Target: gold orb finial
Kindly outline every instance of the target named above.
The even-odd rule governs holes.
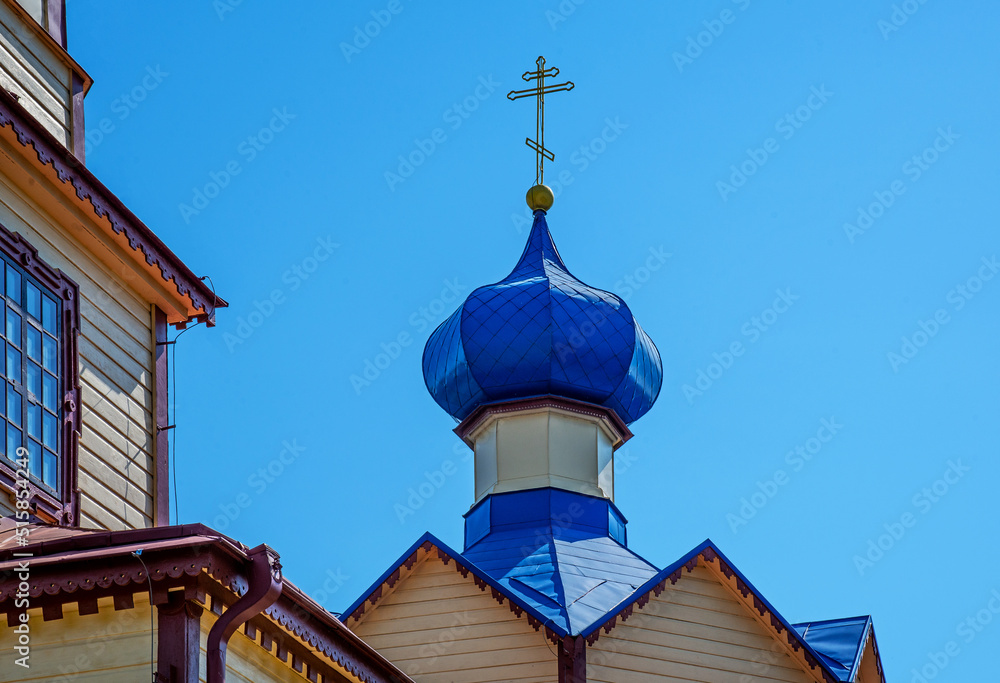
[[[532,211],[542,210],[546,212],[550,209],[554,202],[554,193],[548,186],[539,184],[532,187],[528,190],[526,197],[527,204]]]

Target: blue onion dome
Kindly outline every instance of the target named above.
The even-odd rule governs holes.
[[[598,404],[613,410],[627,425],[645,414],[654,404],[662,384],[662,366],[658,351],[619,296],[586,285],[569,273],[553,242],[542,210],[537,210],[525,250],[513,271],[500,282],[476,289],[459,308],[433,332],[424,349],[423,370],[426,386],[437,403],[458,421],[483,404],[542,395],[552,395]]]

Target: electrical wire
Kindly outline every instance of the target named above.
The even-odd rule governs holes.
[[[170,343],[173,357],[171,362],[168,354],[169,371],[171,375],[170,384],[170,400],[172,405],[169,412],[168,423],[174,426],[170,437],[170,459],[174,504],[174,524],[180,524],[177,476],[177,456],[176,443],[178,424],[176,415],[177,395],[176,368],[176,357],[177,341],[182,335],[204,323],[205,319],[192,326],[180,331]],[[213,304],[211,308],[211,313],[206,313],[206,318],[210,316],[214,317],[218,299],[214,283],[209,276],[202,276],[199,280],[208,280],[211,286],[213,295]]]
[[[150,663],[151,671],[151,679],[152,683],[157,683],[157,678],[155,668],[155,645],[154,636],[155,632],[154,619],[154,615],[153,594],[151,576],[147,567],[141,557],[143,551],[141,548],[131,553],[142,565],[147,577],[149,588],[149,599],[150,621],[151,630],[150,633],[150,647],[151,659]]]

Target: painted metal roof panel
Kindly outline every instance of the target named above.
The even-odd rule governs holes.
[[[840,681],[847,683],[854,680],[860,663],[871,626],[871,619],[868,615],[850,618],[793,624],[793,627],[808,644],[812,646]]]

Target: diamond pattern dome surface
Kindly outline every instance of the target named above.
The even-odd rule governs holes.
[[[647,413],[657,396],[662,382],[662,368],[658,350],[633,317],[625,302],[619,296],[584,284],[569,273],[550,236],[543,211],[537,211],[525,250],[513,271],[500,282],[476,289],[459,308],[433,332],[424,350],[423,371],[427,388],[438,404],[459,421],[481,404],[539,395],[555,395],[611,407],[628,424]]]

